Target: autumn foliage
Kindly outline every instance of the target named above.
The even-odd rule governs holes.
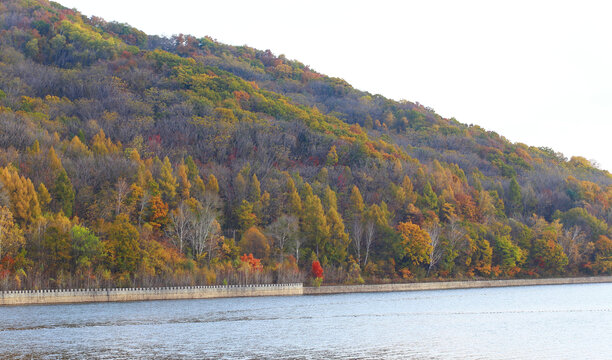
[[[87,17],[47,0],[6,0],[0,6],[0,289],[227,284],[318,281],[329,283],[412,281],[429,278],[462,279],[612,274],[612,175],[579,156],[569,159],[551,149],[510,142],[499,134],[444,118],[419,103],[392,100],[355,89],[344,80],[320,74],[300,62],[248,47],[226,45],[209,38],[179,35],[168,38],[150,36],[131,26]]]
[[[324,276],[324,272],[319,261],[317,260],[316,260],[312,262],[311,267],[311,275],[315,278],[317,278],[322,279]]]

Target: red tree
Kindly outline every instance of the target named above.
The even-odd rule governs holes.
[[[311,273],[315,278],[323,278],[323,269],[320,264],[319,261],[316,260],[312,262]]]

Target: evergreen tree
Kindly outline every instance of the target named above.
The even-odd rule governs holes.
[[[173,173],[172,165],[168,157],[166,156],[163,161],[160,171],[160,176],[158,182],[159,188],[161,192],[164,201],[173,204],[176,197],[177,193],[178,182]]]
[[[331,148],[327,155],[326,160],[326,165],[329,166],[334,166],[338,164],[338,159],[339,161],[338,155],[336,150],[336,146],[335,145],[331,147]]]
[[[73,207],[75,196],[74,190],[71,182],[65,170],[62,168],[59,173],[55,181],[53,191],[54,197],[59,207],[68,218],[72,216]]]
[[[516,177],[512,177],[509,187],[508,200],[508,205],[507,210],[509,211],[508,215],[513,215],[517,213],[521,212],[522,206],[522,198],[521,189],[516,179]]]

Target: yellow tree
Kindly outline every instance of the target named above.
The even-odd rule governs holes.
[[[339,158],[337,153],[336,146],[335,145],[331,147],[331,148],[327,155],[326,160],[326,165],[330,166],[334,166],[338,164]]]
[[[431,250],[431,241],[428,233],[422,229],[417,225],[410,222],[401,222],[397,227],[401,238],[400,241],[400,246],[399,253],[403,259],[409,261],[411,265],[418,266],[428,261]]]
[[[6,255],[14,254],[25,242],[23,235],[18,225],[14,223],[13,216],[9,209],[4,206],[0,206],[0,261]]]
[[[158,181],[159,187],[164,200],[165,201],[172,204],[175,199],[177,194],[176,190],[178,186],[177,180],[173,174],[172,165],[168,157],[166,156],[163,161],[160,171],[160,177]]]
[[[30,179],[20,176],[15,168],[10,167],[0,168],[0,182],[3,186],[5,191],[9,197],[10,209],[16,221],[21,224],[29,223],[41,214],[40,206],[37,193]]]
[[[303,209],[301,225],[304,234],[309,243],[314,249],[318,258],[321,248],[322,250],[329,236],[329,230],[324,210],[320,198],[312,193],[312,189],[309,184],[305,184],[304,195]]]
[[[300,197],[295,186],[293,179],[288,175],[287,176],[287,203],[290,213],[297,216],[301,214],[302,210],[302,202]]]
[[[212,174],[210,174],[208,178],[208,182],[206,185],[206,191],[208,191],[216,194],[219,193],[219,185],[216,177]]]
[[[179,181],[179,189],[180,195],[183,200],[186,200],[190,198],[190,194],[191,184],[188,177],[188,170],[186,165],[182,161],[177,167],[177,173]]]
[[[252,226],[243,234],[241,240],[239,244],[243,252],[246,253],[253,254],[257,258],[264,258],[268,256],[270,251],[270,245],[268,239],[261,231],[258,227]]]

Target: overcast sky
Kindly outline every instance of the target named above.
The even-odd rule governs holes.
[[[183,33],[200,37],[208,35],[226,44],[247,45],[295,59],[326,75],[343,78],[357,88],[398,100],[417,101],[436,110],[440,115],[495,131],[512,141],[535,146],[548,146],[569,156],[579,155],[597,161],[603,169],[612,170],[611,132],[612,126],[612,22],[610,18],[612,6],[603,1],[402,1],[314,0],[301,2],[282,0],[267,1],[137,0],[57,0],[64,6],[75,8],[83,13],[130,24],[150,34],[169,35]]]

